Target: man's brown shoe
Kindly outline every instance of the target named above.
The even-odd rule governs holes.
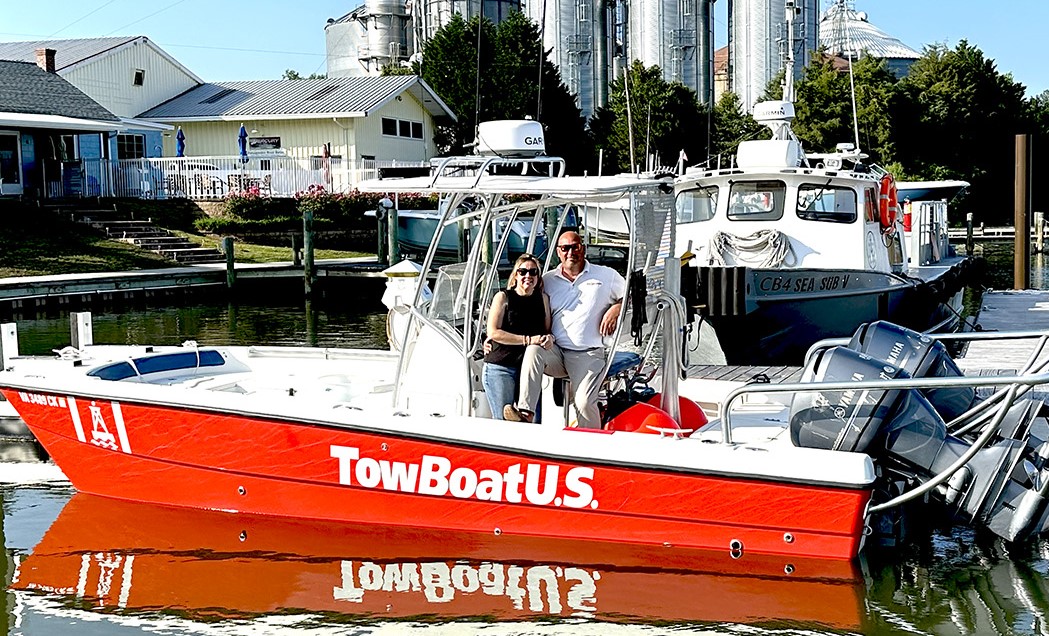
[[[503,412],[504,420],[511,421],[532,423],[534,415],[529,411],[517,409],[513,404],[508,404],[504,407]]]

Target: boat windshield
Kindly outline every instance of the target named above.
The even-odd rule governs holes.
[[[714,217],[716,213],[719,188],[715,186],[703,186],[680,192],[676,198],[676,223],[687,223],[708,221]]]
[[[727,217],[733,221],[768,221],[781,219],[783,215],[786,192],[786,184],[779,180],[763,180],[761,181],[740,181],[732,183],[729,195],[729,201]]]
[[[798,217],[805,220],[844,223],[854,223],[857,218],[857,194],[852,188],[834,186],[827,184],[802,184],[798,189],[798,196],[797,213]]]

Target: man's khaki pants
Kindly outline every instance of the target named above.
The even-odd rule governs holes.
[[[521,392],[516,408],[534,413],[541,395],[543,374],[559,378],[568,377],[574,390],[573,401],[578,417],[578,426],[582,428],[601,428],[601,421],[597,404],[606,358],[605,348],[601,347],[579,351],[559,348],[555,343],[549,351],[537,345],[531,345],[526,348],[521,368]]]

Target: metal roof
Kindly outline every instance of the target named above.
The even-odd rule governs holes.
[[[228,82],[203,84],[141,114],[140,118],[170,121],[191,119],[208,120],[223,120],[243,117],[260,118],[360,117],[367,115],[404,92],[411,92],[434,117],[453,116],[450,110],[425,82],[412,74],[374,77],[341,77],[324,79],[269,80]]]
[[[117,124],[113,129],[119,128],[119,118],[57,74],[49,73],[30,62],[0,60],[0,112],[56,116],[112,122]]]
[[[145,36],[121,36],[112,37],[6,42],[0,42],[0,60],[15,60],[36,62],[36,49],[47,48],[55,50],[55,71],[60,73],[90,59],[139,42],[151,47],[173,64],[199,83],[201,79]]]
[[[908,46],[898,39],[887,34],[869,22],[867,13],[854,10],[846,0],[837,0],[821,17],[819,27],[819,42],[831,55],[850,56],[858,57],[864,53],[876,58],[887,59],[911,59],[916,61],[922,54]]]
[[[42,48],[50,48],[56,51],[55,62],[57,71],[87,59],[101,54],[133,41],[142,36],[124,36],[118,37],[10,42],[0,42],[0,60],[17,60],[35,62],[35,50]]]

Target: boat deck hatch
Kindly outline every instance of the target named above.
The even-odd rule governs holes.
[[[147,374],[195,368],[224,366],[226,360],[217,350],[189,350],[191,351],[168,353],[143,357],[107,364],[90,371],[87,375],[105,380],[116,381]]]

